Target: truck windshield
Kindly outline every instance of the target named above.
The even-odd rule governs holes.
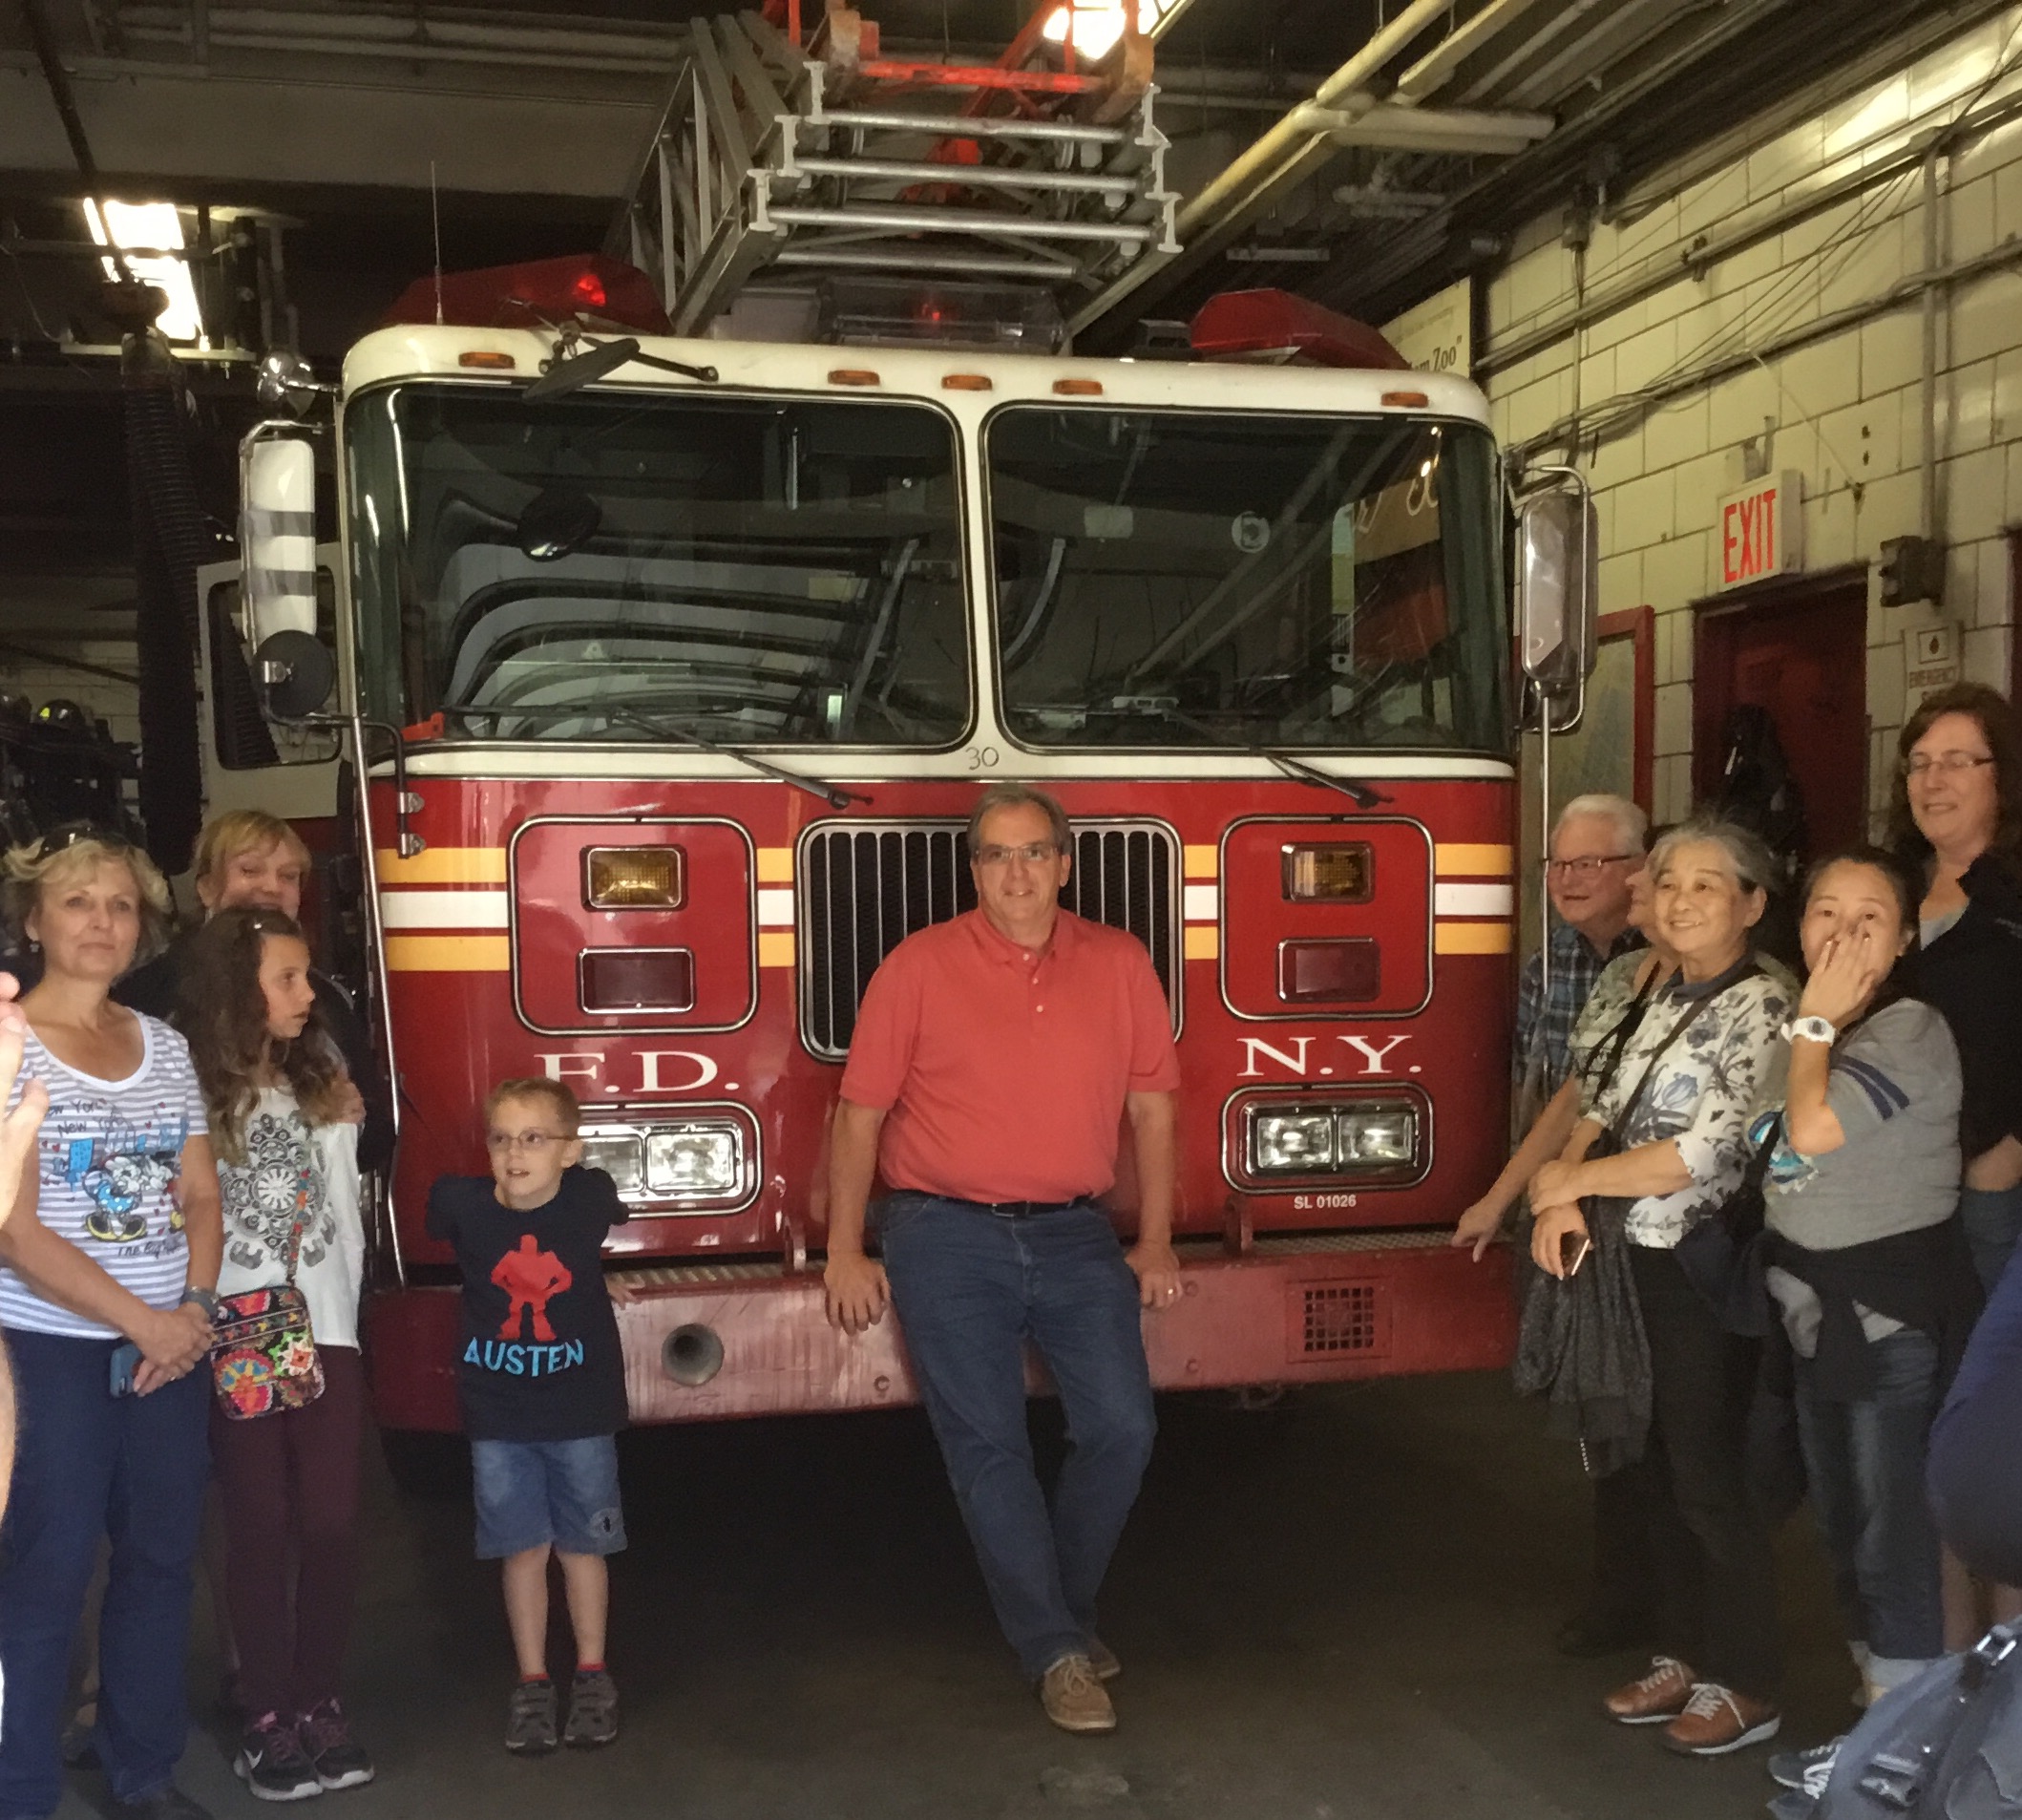
[[[427,383],[368,394],[348,407],[348,477],[363,690],[369,713],[406,726],[444,711],[448,738],[649,741],[655,720],[727,745],[941,747],[958,740],[970,723],[970,670],[954,431],[936,410],[888,402],[594,392],[529,404],[516,390]]]
[[[1395,417],[1007,407],[986,428],[998,651],[1007,728],[1029,745],[1506,751],[1508,737],[1504,708],[1509,655],[1498,570],[1500,505],[1489,437],[1474,426]]]

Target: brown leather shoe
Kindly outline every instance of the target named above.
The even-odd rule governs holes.
[[[1668,1723],[1681,1716],[1692,1698],[1696,1678],[1690,1667],[1667,1656],[1653,1657],[1650,1672],[1606,1695],[1603,1704],[1608,1716],[1621,1724],[1634,1725]]]
[[[1678,1753],[1705,1757],[1726,1754],[1772,1739],[1780,1727],[1780,1716],[1773,1705],[1713,1682],[1701,1682],[1694,1686],[1684,1710],[1665,1729],[1661,1737],[1667,1748]]]
[[[1088,1640],[1088,1655],[1091,1667],[1098,1680],[1106,1682],[1115,1678],[1123,1672],[1120,1660],[1100,1639],[1090,1636]]]
[[[1117,1722],[1112,1704],[1086,1655],[1072,1655],[1061,1659],[1046,1670],[1040,1684],[1040,1697],[1047,1718],[1062,1729],[1078,1733],[1106,1732],[1114,1729]]]

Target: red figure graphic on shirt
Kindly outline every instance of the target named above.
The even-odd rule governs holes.
[[[551,1344],[558,1337],[544,1311],[551,1297],[571,1287],[573,1276],[555,1254],[537,1250],[537,1238],[532,1233],[523,1235],[516,1249],[505,1254],[492,1272],[491,1280],[512,1298],[509,1314],[497,1336],[504,1341],[517,1341],[520,1336],[522,1309],[531,1314],[533,1341]]]

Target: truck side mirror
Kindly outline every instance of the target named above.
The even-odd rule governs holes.
[[[335,678],[335,659],[317,637],[315,449],[307,436],[283,422],[258,425],[242,443],[242,593],[254,677],[267,717],[279,720],[299,719],[324,706]]]
[[[1525,675],[1548,698],[1574,703],[1573,714],[1563,716],[1562,725],[1576,717],[1580,693],[1596,659],[1598,519],[1584,477],[1569,468],[1544,471],[1559,482],[1526,497],[1519,510],[1517,612],[1520,659]]]

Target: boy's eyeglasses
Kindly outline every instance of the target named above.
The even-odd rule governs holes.
[[[496,1131],[488,1132],[486,1140],[488,1150],[495,1153],[509,1153],[516,1150],[523,1150],[532,1154],[538,1155],[551,1144],[563,1144],[574,1140],[563,1134],[534,1131],[515,1134]]]

